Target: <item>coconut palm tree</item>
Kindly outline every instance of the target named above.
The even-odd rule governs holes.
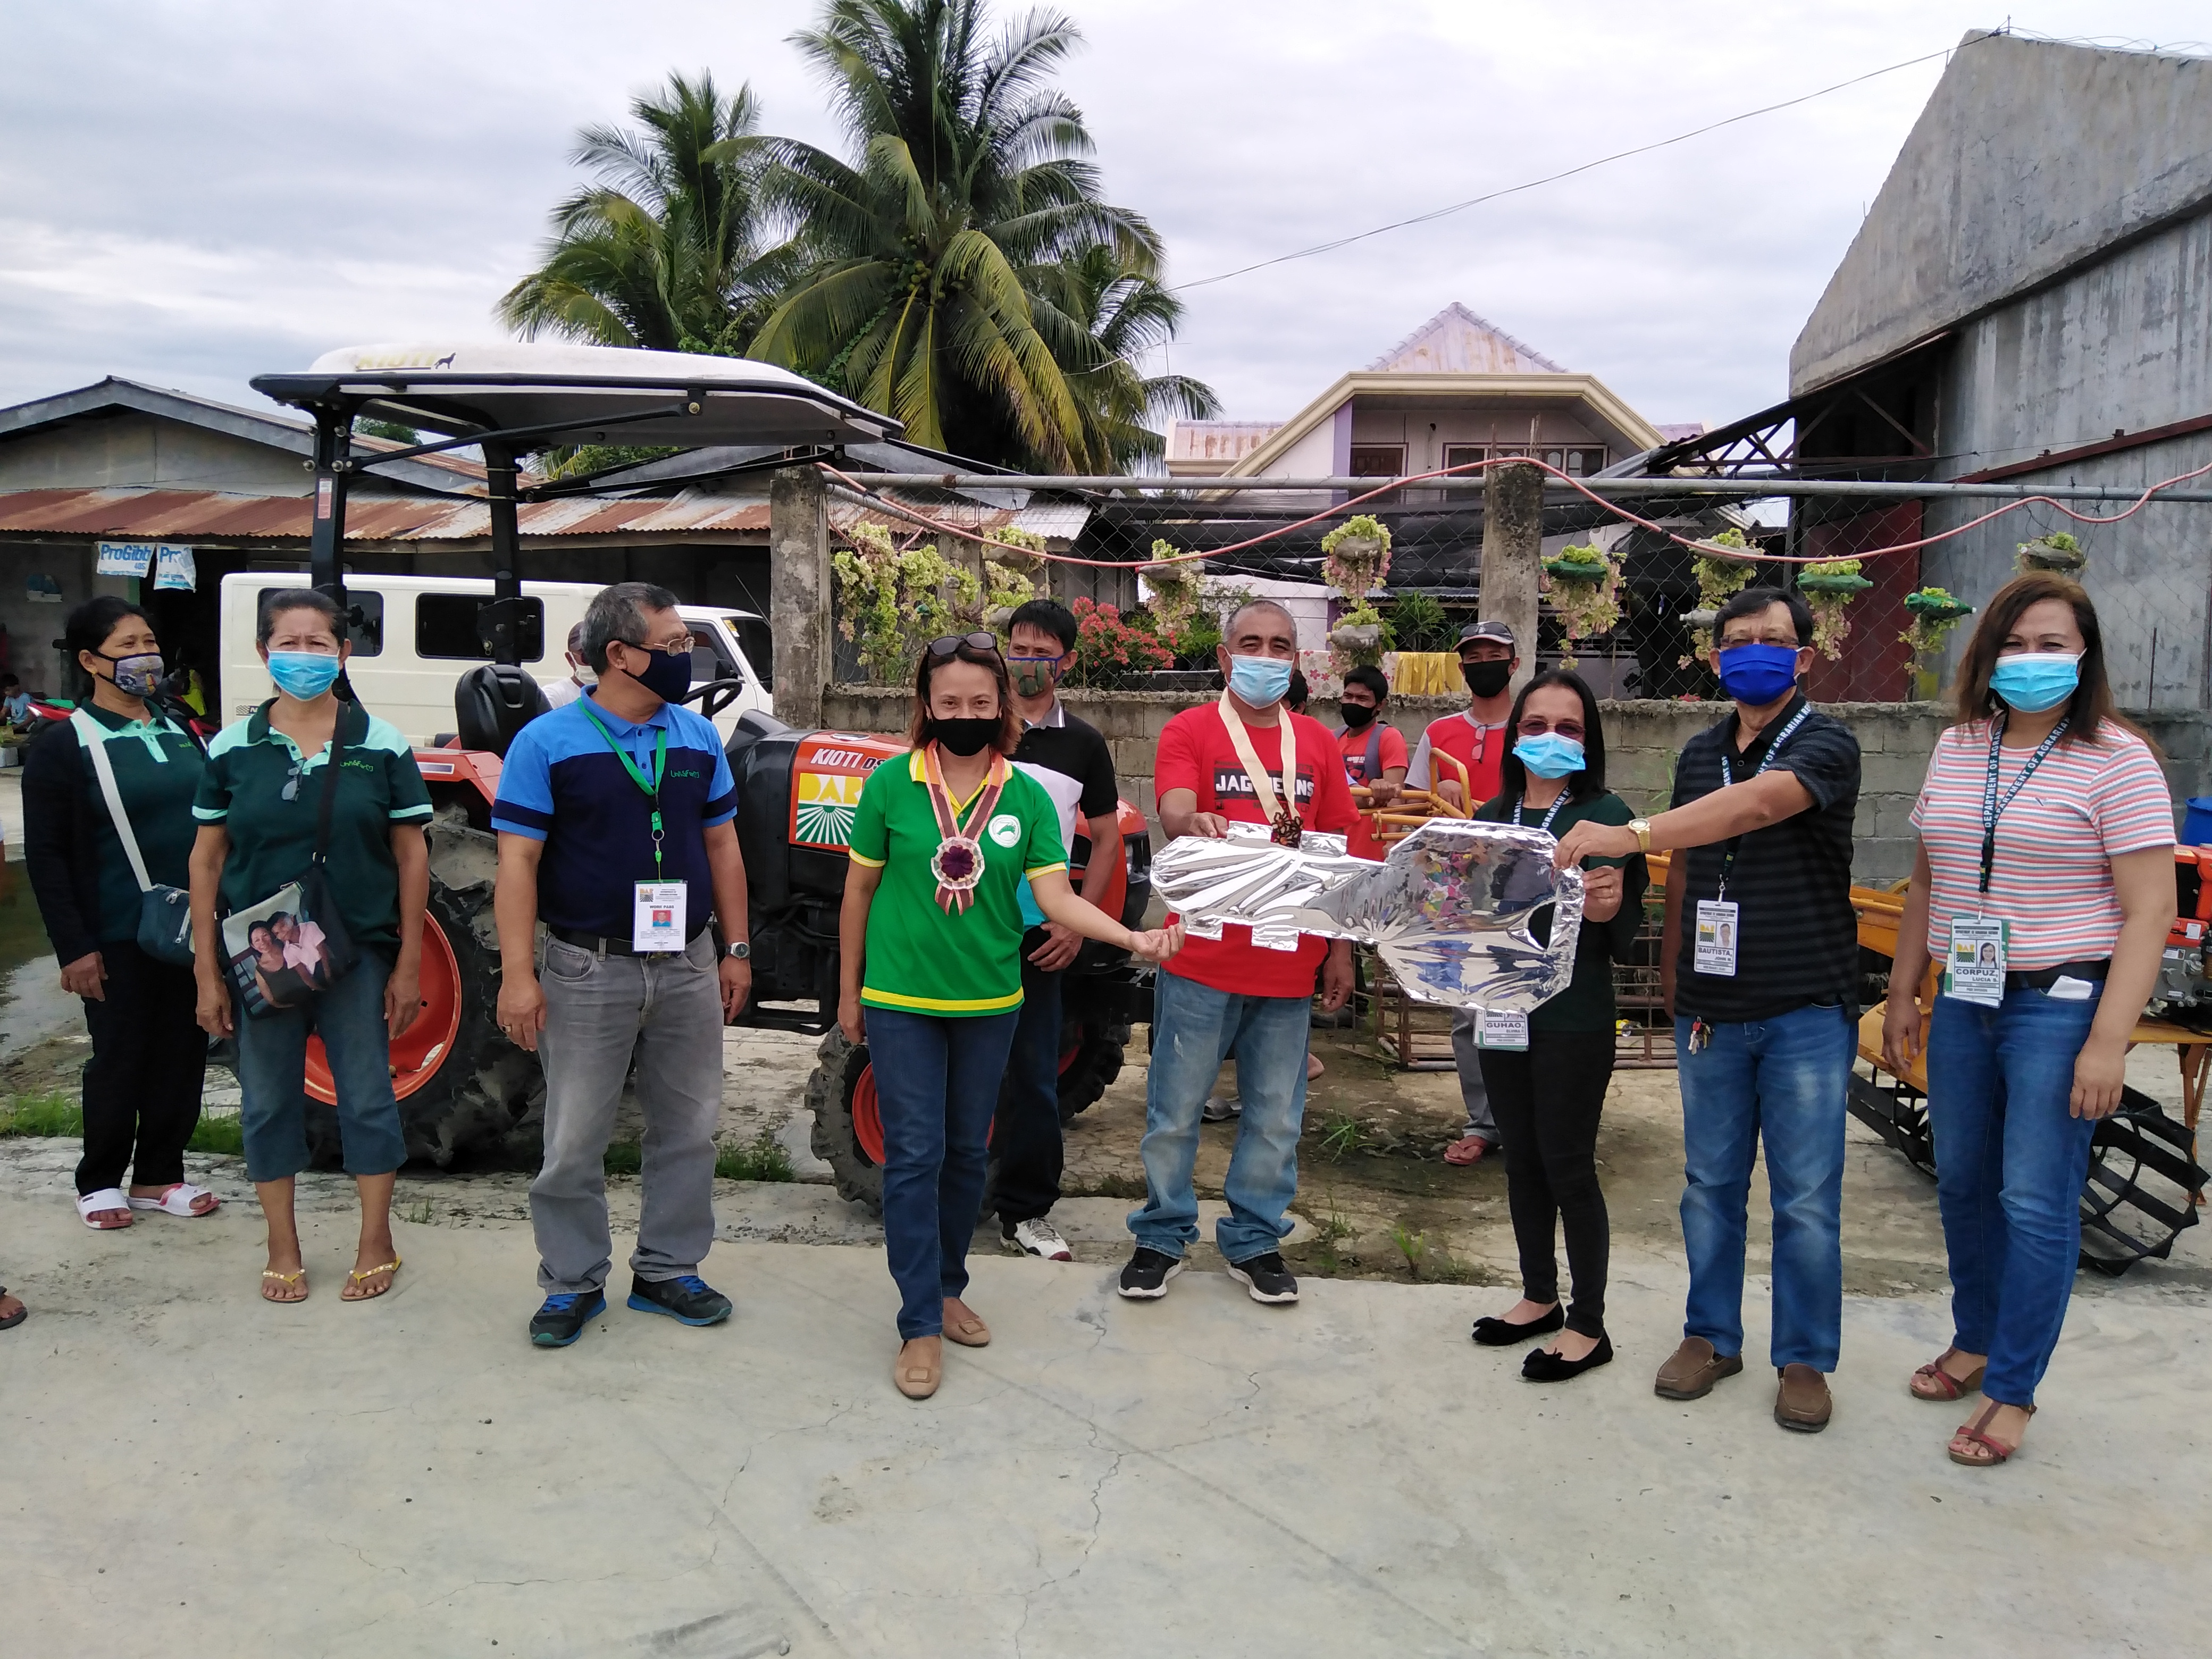
[[[665,89],[632,100],[635,128],[586,126],[570,159],[595,180],[553,210],[554,233],[539,268],[523,277],[499,301],[498,316],[526,339],[547,334],[608,345],[743,355],[793,269],[792,250],[766,234],[757,182],[761,166],[758,106],[748,85],[725,99],[708,72],[694,80],[672,73]]]
[[[755,336],[750,355],[806,373],[903,422],[912,441],[975,458],[1060,469],[1086,459],[1091,436],[1066,364],[1097,368],[1079,353],[1064,357],[1043,337],[1031,302],[1047,270],[1070,252],[1103,244],[1132,278],[1157,276],[1159,238],[1139,215],[1104,203],[1081,112],[1048,78],[1080,38],[1067,19],[1039,11],[987,38],[982,0],[829,0],[816,27],[793,38],[825,76],[855,159],[848,162],[806,143],[773,140],[762,189],[791,222],[809,263]]]
[[[1176,335],[1183,305],[1151,275],[1128,268],[1111,243],[1094,242],[1024,274],[1032,292],[1032,313],[1067,380],[1084,429],[1079,460],[1085,471],[1121,472],[1160,461],[1165,440],[1157,428],[1170,417],[1206,419],[1219,414],[1219,399],[1203,381],[1171,373],[1146,377],[1138,365]]]

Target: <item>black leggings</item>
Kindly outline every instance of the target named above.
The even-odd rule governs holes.
[[[80,1195],[121,1186],[127,1169],[142,1185],[171,1185],[184,1180],[184,1152],[199,1119],[208,1036],[196,1023],[197,990],[192,969],[158,962],[128,941],[110,941],[99,947],[106,972],[103,1000],[83,1000],[94,1053],[83,1073],[84,1153],[75,1176]]]
[[[1592,1338],[1602,1334],[1608,1250],[1608,1220],[1594,1158],[1596,1133],[1615,1055],[1610,1033],[1539,1033],[1525,1052],[1484,1048],[1479,1062],[1504,1144],[1510,1216],[1518,1249],[1525,1297],[1538,1304],[1559,1301],[1559,1279],[1554,1251],[1555,1231],[1563,1225],[1574,1295],[1565,1328]]]

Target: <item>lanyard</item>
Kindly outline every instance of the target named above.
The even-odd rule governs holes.
[[[1771,767],[1783,747],[1812,712],[1811,705],[1807,702],[1771,740],[1753,775],[1761,775]],[[1717,899],[1724,899],[1727,882],[1735,861],[1742,837],[1739,836],[1730,840],[1724,852],[1716,895]],[[1735,781],[1727,744],[1723,739],[1720,764],[1724,787],[1732,787]]]
[[[1981,823],[1983,832],[1979,866],[1978,894],[1985,898],[1990,889],[1996,848],[1996,827],[2003,810],[2008,807],[2067,729],[2070,720],[2063,718],[2036,749],[2008,792],[1999,800],[1998,787],[2001,742],[2004,722],[2002,714],[1992,719]]]
[[[657,729],[653,769],[650,777],[619,744],[592,708],[587,697],[578,701],[586,715],[622,763],[629,776],[652,801],[651,821],[656,882],[661,878],[664,829],[659,794],[666,764],[667,728],[664,726]]]
[[[1540,826],[1542,830],[1548,833],[1567,799],[1567,793],[1564,788],[1546,814]],[[1516,799],[1513,821],[1516,827],[1522,827],[1522,808],[1525,803],[1525,796]]]
[[[1273,780],[1259,759],[1244,726],[1224,689],[1218,703],[1220,716],[1262,814],[1271,825],[1271,839],[1278,845],[1297,847],[1302,827],[1296,811],[1296,734],[1287,709],[1279,717],[1283,800],[1279,807]]]

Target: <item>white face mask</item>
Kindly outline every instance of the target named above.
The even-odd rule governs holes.
[[[572,654],[568,654],[567,658],[570,669],[570,678],[580,687],[588,690],[595,686],[598,676],[586,663]]]

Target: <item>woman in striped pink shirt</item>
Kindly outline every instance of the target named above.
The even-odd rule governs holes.
[[[2065,580],[2040,573],[2014,579],[1990,599],[1959,669],[1960,720],[1940,738],[1912,817],[1920,843],[1893,966],[1884,1024],[1884,1056],[1892,1071],[1906,1071],[1919,1043],[1916,992],[1932,954],[1945,972],[1927,1036],[1929,1104],[1954,1299],[1954,1344],[1910,1379],[1917,1398],[1947,1402],[1979,1388],[1984,1401],[1948,1444],[1952,1461],[1976,1468],[2002,1462],[2018,1449],[2063,1323],[2080,1249],[2079,1199],[2095,1122],[2119,1105],[2129,1036],[2151,993],[2174,908],[2171,799],[2154,750],[2113,708],[2095,611],[2084,591]]]

